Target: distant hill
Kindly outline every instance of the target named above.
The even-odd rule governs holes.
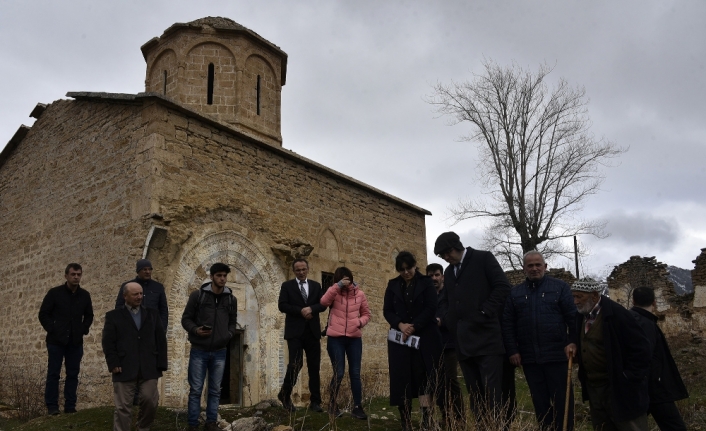
[[[668,276],[669,280],[673,282],[675,289],[676,295],[682,295],[693,292],[693,287],[691,277],[691,271],[673,266],[668,266],[669,275]]]

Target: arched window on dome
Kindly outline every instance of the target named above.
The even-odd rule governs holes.
[[[209,63],[208,70],[207,93],[207,104],[212,106],[213,102],[214,79],[215,72],[214,63]]]

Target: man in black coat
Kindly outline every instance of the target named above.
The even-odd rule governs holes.
[[[443,405],[442,416],[445,425],[452,427],[454,421],[459,424],[464,420],[464,406],[462,396],[462,391],[457,377],[458,371],[458,360],[452,335],[446,325],[442,323],[442,317],[439,313],[440,308],[437,308],[437,314],[436,318],[443,344],[443,373],[445,393],[443,396]],[[444,290],[444,268],[439,263],[431,263],[426,268],[426,275],[431,278],[437,293],[437,303],[443,302],[446,294]]]
[[[499,417],[498,412],[502,405],[503,356],[505,352],[501,333],[500,314],[511,287],[502,269],[495,258],[490,252],[464,248],[458,235],[453,232],[445,232],[438,237],[435,243],[434,253],[449,263],[444,274],[444,288],[446,296],[439,305],[442,309],[439,313],[442,323],[446,325],[455,337],[456,350],[466,385],[470,395],[470,405],[478,422],[488,419],[484,417],[489,415]]]
[[[66,283],[49,290],[42,302],[39,312],[39,320],[46,332],[46,343],[48,354],[48,362],[45,392],[45,402],[50,416],[59,414],[58,402],[59,392],[59,380],[61,372],[62,362],[65,362],[66,375],[64,389],[64,413],[76,413],[78,378],[83,351],[83,336],[88,334],[93,320],[93,313],[91,295],[79,285],[82,275],[82,267],[76,263],[70,263],[65,270]]]
[[[303,365],[303,353],[306,353],[307,366],[309,377],[310,404],[308,409],[315,412],[322,412],[320,386],[321,330],[319,314],[327,308],[320,304],[322,293],[321,285],[317,282],[307,278],[309,269],[308,262],[302,258],[294,260],[292,267],[297,278],[282,283],[278,303],[278,309],[286,315],[285,322],[284,337],[287,341],[289,356],[289,361],[283,383],[277,398],[282,402],[284,408],[290,411],[296,411],[291,399],[293,387],[296,383],[298,375]]]
[[[649,407],[649,412],[662,431],[686,431],[686,426],[674,402],[689,397],[688,393],[668,346],[665,336],[657,324],[658,317],[653,312],[656,304],[654,290],[648,287],[637,287],[632,294],[634,306],[630,309],[649,340],[652,352],[648,385],[648,391],[650,400]]]
[[[639,430],[648,431],[646,415],[649,403],[647,385],[647,380],[650,364],[650,345],[644,333],[631,313],[619,304],[600,294],[603,286],[591,279],[583,279],[574,283],[572,287],[572,294],[580,316],[576,318],[577,332],[577,362],[579,366],[579,379],[581,383],[583,400],[589,400],[591,421],[595,430]]]
[[[106,313],[102,339],[102,347],[108,368],[112,375],[115,407],[113,430],[118,431],[130,431],[132,416],[131,411],[135,394],[139,389],[139,401],[138,430],[147,430],[154,420],[159,399],[157,385],[158,379],[168,367],[166,335],[156,311],[142,306],[143,296],[142,286],[135,282],[129,282],[123,287],[124,306]]]
[[[146,259],[139,259],[136,263],[136,278],[130,281],[139,283],[143,289],[143,296],[142,305],[147,308],[151,308],[157,310],[161,320],[165,333],[168,329],[168,325],[169,311],[164,286],[160,283],[152,279],[153,268],[151,262]],[[115,308],[122,308],[125,303],[123,292],[123,288],[129,282],[125,282],[121,286],[116,299]]]

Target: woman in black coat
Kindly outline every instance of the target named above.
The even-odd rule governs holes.
[[[435,317],[437,305],[437,293],[430,278],[422,275],[416,268],[416,259],[410,252],[401,251],[396,258],[396,268],[400,275],[396,278],[389,281],[384,297],[383,314],[391,328],[401,332],[404,340],[413,335],[420,337],[418,349],[388,340],[388,354],[390,385],[390,404],[399,408],[403,431],[411,431],[411,399],[418,397],[422,408],[423,420],[426,428],[432,420],[432,400],[434,395],[439,392],[437,385],[437,377],[442,351],[441,337]]]

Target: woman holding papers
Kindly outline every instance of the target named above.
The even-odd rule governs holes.
[[[330,308],[329,318],[326,331],[327,339],[327,348],[333,367],[334,374],[329,386],[330,395],[329,414],[340,417],[340,411],[336,403],[338,393],[345,369],[345,358],[348,357],[349,374],[354,404],[351,414],[354,418],[368,419],[362,407],[362,387],[360,375],[362,352],[362,328],[369,322],[371,314],[365,294],[353,280],[353,273],[346,267],[336,268],[334,275],[335,284],[328,289],[321,299],[321,304]]]
[[[390,385],[390,405],[397,406],[400,412],[403,431],[411,431],[411,399],[418,397],[422,411],[422,429],[431,429],[433,418],[432,411],[433,399],[438,391],[437,378],[442,350],[441,336],[436,322],[437,294],[431,279],[423,275],[417,270],[415,257],[409,252],[403,251],[398,254],[395,263],[399,276],[389,281],[384,298],[383,313],[392,330],[388,340],[388,354]],[[393,331],[401,332],[401,344],[397,339],[400,334]],[[441,396],[436,402],[441,403]],[[413,340],[409,337],[420,337]]]

